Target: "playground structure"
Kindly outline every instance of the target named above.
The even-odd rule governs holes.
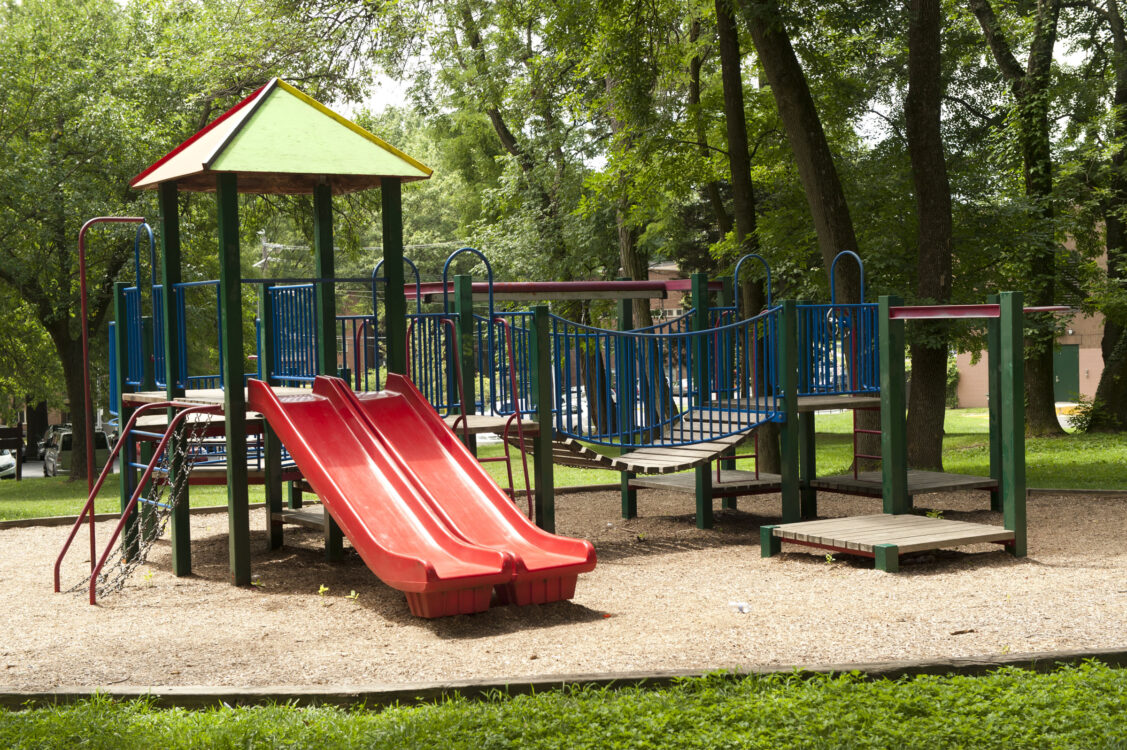
[[[250,583],[247,484],[265,484],[270,547],[279,547],[287,520],[322,526],[329,558],[341,555],[343,533],[379,577],[407,591],[413,612],[428,616],[481,610],[496,586],[503,600],[520,603],[570,598],[578,573],[595,566],[590,544],[554,536],[553,459],[621,471],[624,517],[636,515],[638,488],[663,487],[694,492],[698,527],[710,527],[714,495],[733,508],[736,495],[780,491],[782,525],[764,528],[764,555],[777,552],[782,539],[874,556],[887,571],[911,545],[877,542],[877,553],[835,536],[810,541],[794,528],[816,514],[812,414],[819,409],[882,408],[881,494],[890,519],[909,516],[912,492],[930,480],[908,472],[903,447],[903,319],[917,317],[892,298],[863,302],[848,304],[772,303],[767,268],[768,308],[756,315],[741,317],[731,283],[710,281],[702,274],[672,282],[494,282],[485,255],[470,249],[488,273],[484,284],[464,275],[448,278],[452,255],[438,283],[405,282],[399,183],[429,176],[429,170],[277,80],[256,92],[140,175],[133,186],[159,189],[162,284],[157,284],[155,241],[149,232],[152,318],[144,317],[140,254],[136,251],[136,284],[117,284],[112,342],[112,389],[122,423],[145,428],[122,437],[122,533],[135,535],[142,490],[153,481],[169,485],[173,570],[179,576],[191,572],[186,496],[188,481],[224,482],[228,488],[231,581]],[[240,279],[236,192],[312,192],[317,279]],[[998,365],[1001,392],[1018,384],[1008,410],[991,411],[992,444],[1002,445],[990,478],[976,478],[981,487],[998,489],[1006,528],[986,527],[1015,554],[1024,555],[1024,484],[1020,400],[1020,296],[1004,295],[998,308],[1007,338]],[[377,186],[382,190],[384,258],[368,280],[334,278],[331,194]],[[219,280],[181,282],[177,193],[179,189],[215,191],[219,210]],[[470,461],[474,433],[496,432],[510,439],[515,424],[517,444],[532,441],[531,525],[515,509],[515,482],[506,496]],[[219,373],[191,373],[188,348],[188,295],[215,294]],[[522,311],[497,311],[497,300],[617,299],[618,330],[601,329],[556,317],[544,303]],[[351,146],[380,151],[370,160],[331,146],[315,165],[250,146],[256,137],[330,141],[323,127],[362,138]],[[736,472],[730,463],[734,449],[768,422],[781,427],[781,475]],[[662,295],[689,290],[693,306],[683,317],[635,330],[630,299]],[[196,459],[176,450],[187,415],[220,414],[225,424],[204,426],[199,435],[223,435],[222,451],[202,448]],[[337,316],[334,288],[342,282],[370,283],[372,314]],[[257,288],[255,373],[246,372],[241,298],[244,285]],[[352,475],[323,445],[339,448],[341,434],[356,459],[379,455],[375,476]],[[925,533],[937,547],[983,540],[957,521]],[[375,529],[389,511],[429,529],[422,539]],[[452,482],[461,482],[476,516],[457,518],[460,506],[438,498]],[[445,470],[445,486],[411,469],[422,454]],[[357,488],[377,481],[394,487],[376,504],[362,503]],[[303,485],[318,494],[326,512],[318,518],[300,508]],[[391,563],[414,553],[426,576],[413,578]],[[424,435],[420,452],[403,449],[410,436]],[[442,298],[442,312],[423,312],[422,303]],[[282,486],[291,481],[290,507],[283,507]],[[963,486],[948,480],[926,484],[926,488]],[[863,492],[865,478],[855,472],[853,490]],[[417,301],[413,316],[407,313],[408,295]],[[672,472],[693,468],[692,481]],[[474,311],[484,294],[486,315]],[[355,164],[377,172],[358,175]],[[934,314],[960,314],[952,306]]]

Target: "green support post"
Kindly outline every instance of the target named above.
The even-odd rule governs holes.
[[[241,273],[239,233],[237,179],[234,173],[217,174],[217,193],[219,252],[219,301],[222,319],[220,334],[224,353],[221,364],[224,386],[224,404],[226,436],[228,510],[229,528],[229,562],[231,582],[235,585],[249,585],[251,581],[246,428],[246,399],[244,383],[245,360],[241,295]]]
[[[989,424],[989,443],[990,475],[997,483],[997,487],[990,492],[991,511],[1001,512],[1003,507],[1001,493],[1001,486],[1003,481],[1001,449],[1002,444],[1001,423],[1001,362],[1000,319],[988,319],[987,324],[987,372],[988,382],[987,389]],[[999,295],[993,294],[987,297],[988,304],[1000,304]]]
[[[303,488],[300,481],[295,480],[287,483],[287,507],[291,509],[299,509],[303,507]]]
[[[810,411],[797,413],[798,431],[800,513],[802,519],[812,519],[817,517],[817,490],[811,485],[816,476],[816,462],[815,413]]]
[[[878,544],[873,546],[875,569],[890,573],[894,573],[899,571],[899,553],[898,546],[894,544]]]
[[[402,213],[401,184],[399,178],[383,177],[381,182],[383,255],[384,263],[383,269],[386,280],[385,303],[386,338],[386,359],[388,372],[409,374],[406,349],[406,317],[407,313],[404,280]]]
[[[800,449],[797,397],[798,381],[798,320],[796,303],[792,300],[782,301],[778,333],[780,340],[774,343],[777,352],[778,386],[781,392],[785,420],[780,427],[780,470],[782,517],[785,524],[799,521],[802,515],[799,475]]]
[[[891,514],[902,514],[911,512],[911,499],[908,493],[907,482],[905,364],[905,343],[904,320],[890,320],[890,309],[903,303],[897,296],[884,295],[879,298],[879,315],[880,371],[882,402],[881,413],[881,437],[883,512]]]
[[[800,510],[801,520],[817,518],[817,490],[811,485],[817,474],[816,449],[816,420],[814,412],[797,413],[799,451],[799,476]],[[799,307],[810,304],[809,300],[798,300],[795,304]],[[796,331],[798,323],[796,318]]]
[[[632,472],[620,472],[622,516],[625,520],[637,517],[637,490],[631,487],[631,481],[636,475]],[[619,299],[617,303],[617,322],[619,331],[629,331],[634,329],[633,310],[633,302],[629,299]],[[622,361],[617,362],[617,369],[622,380],[627,383],[636,382],[633,374],[634,362],[633,352],[629,351],[618,352]],[[631,413],[634,409],[630,393],[621,388],[619,388],[620,398],[626,398],[627,402],[625,407],[626,413]]]
[[[161,183],[158,189],[158,203],[161,244],[161,265],[163,289],[163,332],[166,391],[167,400],[176,400],[184,395],[184,385],[178,382],[182,364],[180,360],[180,330],[176,324],[178,313],[174,288],[182,281],[182,268],[177,186],[175,182]],[[180,577],[190,575],[192,567],[190,543],[189,487],[185,482],[177,494],[169,496],[169,503],[172,507],[169,528],[173,575]],[[168,481],[174,493],[177,487],[176,477],[183,471],[183,457],[180,452],[184,433],[181,429],[171,440],[168,446],[170,454]],[[170,424],[178,411],[174,409],[168,409],[165,416]]]
[[[321,375],[337,376],[335,283],[322,281],[315,285],[315,297],[317,329],[317,372]],[[335,269],[331,185],[319,184],[314,187],[313,199],[314,207],[313,226],[315,257],[315,272],[320,279],[332,279],[335,275]],[[335,521],[326,511],[324,531],[326,560],[333,561],[343,559],[343,533]]]
[[[475,412],[475,399],[476,362],[474,354],[475,345],[472,284],[472,277],[468,275],[456,275],[454,281],[454,313],[456,320],[456,344],[457,350],[455,354],[459,359],[461,374],[461,388],[465,403],[460,404],[462,414],[467,417]],[[472,453],[477,454],[476,435],[465,435],[463,439]],[[449,404],[458,399],[457,387],[452,378],[450,385],[452,391],[449,395]]]
[[[323,375],[337,375],[337,352],[335,286],[334,282],[322,281],[315,284],[315,305],[317,373]],[[335,275],[335,267],[331,187],[325,183],[314,186],[313,199],[313,223],[315,274],[320,279],[332,279]]]
[[[554,502],[554,479],[552,457],[553,422],[552,375],[549,307],[545,305],[536,305],[532,307],[533,316],[530,342],[532,405],[538,430],[534,440],[533,472],[535,481],[535,523],[546,531],[555,533]]]
[[[282,547],[284,539],[284,525],[278,516],[283,511],[281,458],[282,448],[280,439],[264,418],[263,423],[263,439],[264,499],[267,513],[266,526],[268,548],[272,550]],[[274,341],[274,318],[271,297],[265,284],[259,286],[259,363],[263,381],[269,385],[273,385]]]
[[[991,395],[991,400],[1000,400],[1000,416],[1002,483],[1001,489],[1004,526],[1015,533],[1014,543],[1006,548],[1016,557],[1024,557],[1027,553],[1026,522],[1025,431],[1023,328],[1023,295],[1019,292],[1005,292],[1000,295],[1000,399]]]
[[[711,354],[707,335],[693,336],[694,344],[692,354],[694,361],[693,377],[696,385],[694,406],[705,407],[710,403],[710,390]],[[713,508],[711,462],[695,467],[696,524],[699,529],[708,529],[713,527]],[[694,311],[692,322],[692,330],[699,333],[710,329],[709,312],[708,277],[703,273],[693,273],[691,277],[691,294]]]
[[[124,396],[129,387],[126,383],[128,371],[128,336],[125,297],[125,290],[129,285],[123,282],[114,282],[114,290],[115,342],[115,355],[119,401],[118,405],[119,423],[124,427],[132,417],[134,409],[126,403]],[[137,473],[133,466],[136,461],[134,440],[130,439],[125,442],[119,454],[120,478],[120,510],[124,512],[136,487]],[[135,515],[129,518],[123,531],[122,549],[125,557],[130,558],[137,552],[137,524]]]
[[[760,527],[760,536],[761,558],[768,558],[777,555],[781,552],[781,538],[774,536],[773,531],[778,527],[775,525],[765,525]]]

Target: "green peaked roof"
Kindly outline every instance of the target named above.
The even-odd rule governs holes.
[[[385,176],[407,181],[430,178],[431,169],[276,77],[240,102],[137,176],[130,187],[145,190],[174,180],[180,189],[190,191],[214,191],[216,173],[236,173],[240,192],[280,194],[310,193],[317,184],[328,183],[337,194],[377,187]]]

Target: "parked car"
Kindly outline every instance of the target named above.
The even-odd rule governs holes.
[[[49,425],[38,442],[37,447],[37,460],[44,460],[47,447],[52,437],[60,431],[71,429],[71,425],[67,423],[59,425]]]
[[[56,476],[61,473],[69,473],[72,459],[72,430],[57,431],[50,439],[44,455],[44,476]],[[94,431],[95,465],[94,470],[100,471],[109,456],[109,441],[105,432],[100,430]]]
[[[0,479],[10,478],[14,478],[16,473],[16,458],[9,449],[4,449],[0,451]]]

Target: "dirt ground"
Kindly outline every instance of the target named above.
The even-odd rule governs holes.
[[[425,621],[410,615],[403,595],[379,582],[350,549],[345,562],[325,563],[319,534],[288,526],[285,547],[275,552],[265,551],[264,510],[252,511],[255,587],[229,586],[226,514],[192,516],[194,576],[171,576],[168,543],[162,540],[121,592],[89,607],[82,593],[52,594],[50,570],[68,529],[40,527],[0,530],[0,686],[5,690],[45,690],[65,686],[372,686],[428,681],[665,669],[696,669],[935,658],[1127,646],[1127,496],[1035,496],[1028,504],[1030,556],[1016,560],[992,544],[902,558],[899,574],[876,572],[871,561],[784,544],[781,557],[759,558],[758,524],[778,521],[779,495],[740,498],[739,511],[718,511],[713,531],[694,528],[692,496],[649,490],[639,492],[640,519],[620,520],[617,492],[557,496],[558,531],[592,540],[599,556],[596,570],[580,577],[574,600],[542,606],[496,607],[482,614]],[[1002,525],[982,492],[917,497],[917,507],[941,509],[945,518]],[[879,500],[824,494],[819,499],[823,517],[879,513]],[[90,563],[78,548],[64,567],[64,589],[78,582]],[[106,540],[112,527],[99,523],[98,534]]]

